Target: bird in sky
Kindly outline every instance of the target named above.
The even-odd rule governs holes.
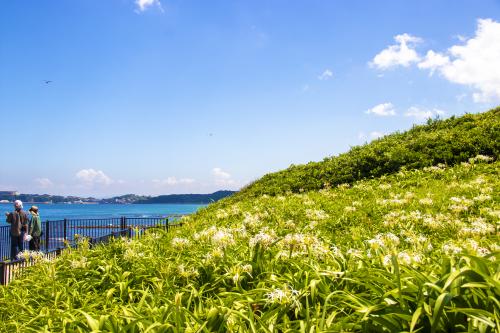
[[[49,84],[53,82],[50,80],[44,80],[45,85],[46,84]]]

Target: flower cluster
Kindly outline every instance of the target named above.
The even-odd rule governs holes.
[[[388,233],[382,234],[384,233],[378,234],[373,238],[366,241],[366,242],[370,247],[371,249],[376,251],[379,250],[386,251],[390,251],[395,249],[399,246],[400,242],[400,241],[399,237],[390,232]]]
[[[329,247],[314,235],[306,234],[298,233],[300,234],[288,234],[282,239],[278,243],[278,245],[281,250],[278,254],[278,257],[295,257],[299,256],[310,255],[316,257],[321,257],[329,252]]]
[[[36,262],[40,261],[44,261],[46,258],[45,254],[43,252],[39,251],[24,250],[24,251],[19,252],[17,256],[17,259],[26,260],[24,261],[32,260]]]
[[[329,216],[324,210],[318,209],[306,209],[305,213],[307,218],[309,219],[316,220],[323,220],[328,218]]]
[[[190,241],[189,240],[185,238],[176,237],[172,239],[171,244],[174,249],[179,250],[185,249],[189,247],[190,243]]]
[[[300,292],[288,286],[286,286],[282,289],[277,288],[271,291],[266,294],[266,303],[269,304],[288,305],[294,308],[300,308],[301,304],[299,298]]]
[[[261,231],[250,239],[249,243],[251,247],[255,247],[257,244],[262,248],[269,248],[276,240],[276,235],[273,229],[271,232],[267,233],[267,230],[261,230]]]
[[[441,173],[445,171],[446,167],[447,166],[441,163],[440,163],[435,166],[425,167],[424,166],[423,171],[433,173]]]
[[[88,266],[88,262],[87,258],[82,256],[78,259],[72,260],[70,262],[70,266],[75,269],[80,268],[85,268]]]
[[[469,163],[477,163],[486,162],[490,162],[494,160],[494,158],[489,156],[479,154],[479,155],[476,156],[472,158],[469,158]]]
[[[400,206],[405,204],[408,203],[410,198],[406,197],[401,196],[403,195],[397,194],[396,195],[392,195],[391,198],[387,199],[379,199],[377,200],[377,204],[383,206]]]
[[[452,203],[449,207],[450,210],[456,213],[464,211],[467,211],[470,207],[472,205],[473,201],[462,196],[463,197],[452,197],[449,199]]]
[[[483,218],[479,217],[471,221],[470,226],[466,226],[460,229],[459,234],[462,236],[479,236],[496,233],[495,232],[495,226],[494,226],[490,224]]]

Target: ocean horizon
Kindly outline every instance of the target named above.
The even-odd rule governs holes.
[[[42,221],[51,220],[72,219],[83,218],[81,219],[96,218],[106,218],[126,216],[127,217],[151,217],[164,216],[172,214],[190,214],[207,205],[201,204],[44,204],[34,204],[39,207],[39,211]],[[3,216],[0,220],[0,225],[6,225],[5,217],[5,213],[13,211],[13,203],[2,203],[0,206],[0,212]],[[33,203],[24,203],[24,210],[27,212]]]

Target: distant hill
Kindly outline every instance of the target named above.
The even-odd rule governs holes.
[[[64,196],[44,194],[20,194],[14,195],[10,193],[0,194],[0,201],[4,201],[12,202],[18,199],[26,203],[51,203],[55,204],[60,203],[85,204],[148,204],[159,203],[182,204],[207,204],[221,199],[236,193],[233,191],[218,191],[211,194],[181,194],[163,195],[155,197],[130,194],[102,199],[98,199],[90,197]]]
[[[219,200],[229,196],[235,193],[235,191],[218,191],[211,194],[181,194],[163,195],[137,201],[133,203],[140,204],[153,204],[160,203],[183,204],[208,204]]]

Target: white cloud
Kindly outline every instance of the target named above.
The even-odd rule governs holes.
[[[489,19],[479,19],[475,36],[465,41],[464,45],[455,45],[448,49],[451,60],[445,61],[436,67],[443,76],[451,82],[469,86],[477,90],[473,95],[475,102],[484,102],[494,100],[500,100],[500,23]]]
[[[158,0],[136,0],[135,2],[138,8],[138,11],[142,12],[146,10],[150,7],[156,5],[162,12],[163,10],[163,8],[160,1]]]
[[[91,169],[83,169],[77,172],[76,174],[76,178],[81,181],[84,185],[90,186],[96,184],[105,185],[107,186],[112,184],[113,182],[114,181],[103,172],[104,171]]]
[[[455,36],[461,43],[452,46],[444,52],[437,52],[433,50],[428,50],[423,60],[415,50],[415,44],[422,39],[405,34],[394,37],[400,45],[392,45],[375,56],[370,65],[383,70],[396,66],[407,66],[417,62],[418,69],[429,70],[431,76],[436,72],[450,82],[470,87],[474,90],[472,97],[475,102],[483,102],[500,101],[500,23],[491,19],[479,19],[475,35],[471,38],[467,38],[460,35]]]
[[[422,41],[422,39],[418,37],[412,36],[406,33],[394,37],[395,41],[400,44],[394,45],[390,45],[375,56],[369,66],[375,67],[379,69],[384,70],[397,66],[402,66],[407,67],[413,63],[419,62],[420,58],[414,48],[416,44]]]
[[[443,55],[439,53],[437,53],[431,50],[429,50],[426,55],[423,61],[419,62],[417,66],[421,69],[430,69],[430,73],[431,77],[434,74],[435,70],[445,65],[449,64],[449,57]]]
[[[419,120],[423,120],[436,117],[437,116],[441,116],[445,114],[445,111],[436,108],[430,109],[421,108],[414,106],[413,106],[409,108],[405,114],[406,117],[413,117]]]
[[[46,178],[36,178],[35,181],[38,187],[44,189],[52,187],[54,185],[52,181],[50,179]]]
[[[162,180],[157,179],[153,180],[153,183],[158,186],[165,186],[182,185],[186,185],[195,183],[195,179],[189,178],[182,178],[178,179],[175,177],[167,177],[166,179],[162,179]]]
[[[326,69],[322,74],[318,76],[318,79],[321,80],[328,80],[333,77],[333,73],[330,69]]]
[[[386,103],[379,104],[368,110],[365,113],[369,114],[373,114],[379,116],[392,116],[396,115],[396,113],[393,104],[388,102]]]

